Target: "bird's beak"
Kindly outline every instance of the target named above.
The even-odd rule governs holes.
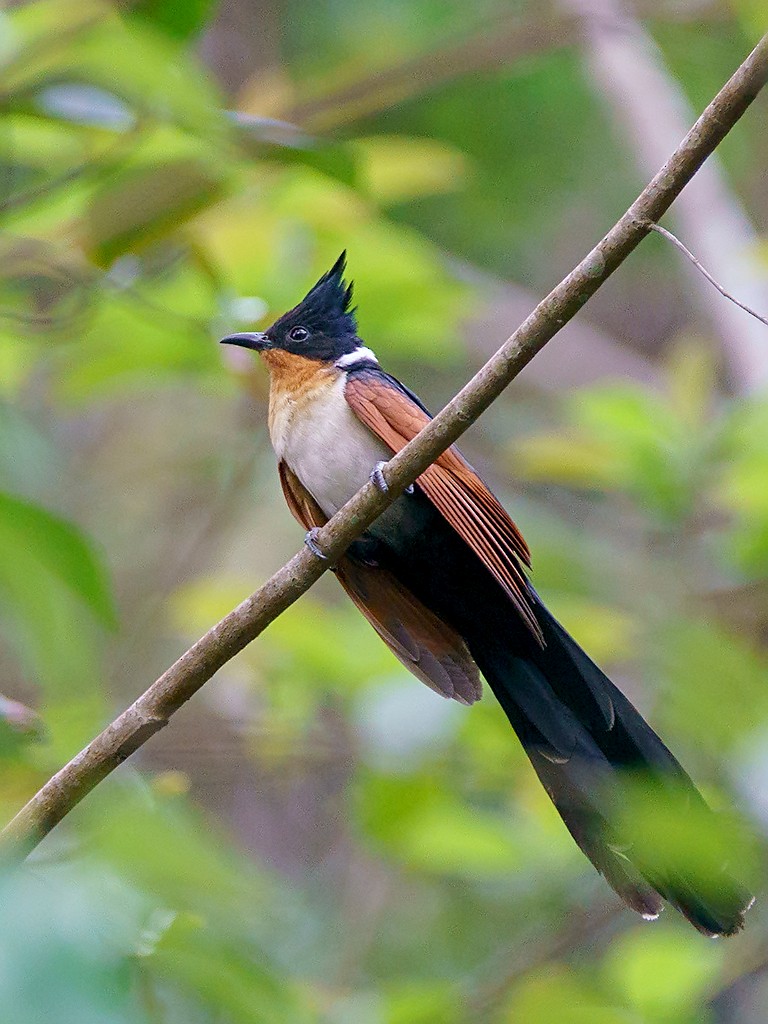
[[[221,344],[230,344],[258,351],[262,350],[269,347],[269,340],[266,334],[262,332],[245,332],[231,335],[221,339]]]

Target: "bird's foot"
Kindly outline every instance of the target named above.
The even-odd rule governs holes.
[[[376,463],[370,475],[370,479],[374,484],[383,494],[389,492],[389,487],[383,475],[382,469],[387,463],[383,460]],[[405,494],[412,494],[414,491],[414,485],[412,484],[405,488]]]
[[[310,551],[319,559],[324,562],[328,562],[329,561],[328,557],[319,546],[317,542],[317,538],[319,531],[318,527],[314,527],[305,534],[304,542]]]
[[[389,487],[383,475],[382,469],[387,463],[383,461],[378,461],[374,467],[370,475],[370,479],[374,484],[382,493],[386,493],[389,491]]]

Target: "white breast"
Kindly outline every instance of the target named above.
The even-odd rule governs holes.
[[[341,374],[333,384],[302,395],[298,400],[284,393],[271,397],[270,422],[270,435],[277,457],[287,463],[327,516],[333,515],[368,479],[376,463],[391,457],[390,450],[358,420],[348,405],[344,395],[345,374]]]

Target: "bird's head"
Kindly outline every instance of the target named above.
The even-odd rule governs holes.
[[[364,346],[357,334],[355,311],[351,306],[353,286],[342,279],[346,268],[346,250],[340,256],[330,270],[324,274],[298,305],[276,320],[266,331],[231,335],[223,339],[222,343],[233,344],[259,351],[280,350],[322,362],[334,363]]]

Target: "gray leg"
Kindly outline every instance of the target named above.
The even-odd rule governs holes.
[[[389,488],[383,475],[382,469],[387,463],[383,461],[379,461],[374,467],[370,475],[370,479],[379,490],[383,493],[387,493]],[[405,489],[405,494],[412,494],[414,490],[414,485],[412,484]]]
[[[378,461],[374,467],[370,475],[370,479],[379,490],[383,493],[388,493],[389,488],[383,475],[382,469],[387,463],[383,461]]]
[[[319,546],[316,539],[319,532],[318,527],[314,527],[306,533],[304,541],[305,544],[316,557],[325,562],[329,560],[327,556],[323,552]]]

